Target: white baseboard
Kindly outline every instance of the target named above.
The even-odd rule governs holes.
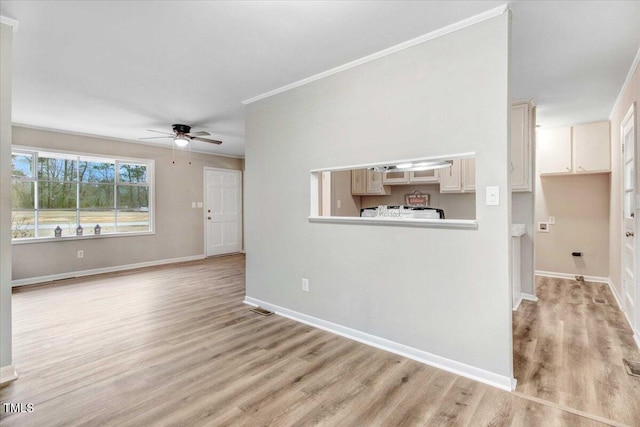
[[[169,259],[152,261],[109,267],[92,269],[48,275],[15,280],[12,281],[12,287],[27,285],[52,281],[99,274],[122,271],[146,267],[177,263],[204,259],[205,255],[194,255],[196,256],[191,256]]]
[[[613,295],[615,299],[619,309],[624,313],[621,299],[617,292],[617,291],[614,284],[612,280],[608,280],[607,284],[609,285],[610,290]],[[625,312],[625,316],[626,318],[626,314]],[[627,317],[627,321],[629,320]]]
[[[533,294],[525,293],[521,293],[521,296],[522,300],[526,300],[536,302],[538,301],[538,297]]]
[[[637,347],[640,351],[640,331],[635,330],[627,314],[623,309],[622,300],[616,289],[616,288],[612,280],[608,280],[608,284],[611,292],[612,293],[620,311],[622,311],[627,322],[633,333],[633,337]]]
[[[13,365],[8,365],[0,368],[0,385],[3,385],[12,381],[16,380],[18,377],[18,375]]]
[[[262,307],[279,315],[368,345],[377,348],[453,373],[474,380],[508,391],[515,390],[516,379],[491,372],[469,365],[433,354],[383,338],[301,313],[247,296],[244,301],[248,305]]]
[[[535,275],[547,277],[574,280],[576,276],[581,274],[577,273],[575,274],[544,271],[536,270]],[[591,282],[602,283],[606,284],[610,282],[608,277],[592,276],[583,275],[585,281]]]

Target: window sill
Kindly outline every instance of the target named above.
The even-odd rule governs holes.
[[[335,216],[331,217],[309,216],[308,218],[309,222],[316,223],[360,224],[367,225],[396,226],[434,228],[465,229],[477,229],[478,225],[477,220],[436,219],[420,219],[398,218],[383,218],[361,217],[341,217]]]
[[[156,235],[155,231],[150,231],[148,232],[117,233],[112,233],[97,235],[68,236],[60,237],[27,238],[21,239],[15,239],[11,241],[12,245],[19,245],[37,243],[63,242],[70,241],[92,239],[117,238],[124,237],[141,236]]]

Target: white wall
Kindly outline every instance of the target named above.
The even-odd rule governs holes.
[[[11,120],[12,85],[12,57],[13,29],[10,25],[0,24],[0,91],[2,95],[0,101],[0,218],[0,366],[7,367],[12,363],[11,310],[11,186],[11,141],[12,137]]]
[[[31,278],[97,269],[111,268],[126,265],[200,256],[204,255],[204,217],[202,208],[193,209],[190,204],[194,201],[204,201],[203,176],[204,167],[243,169],[243,160],[198,153],[191,153],[191,166],[184,150],[176,151],[176,164],[172,164],[172,149],[93,137],[89,137],[59,132],[50,132],[20,127],[13,127],[13,143],[19,145],[102,155],[149,159],[155,160],[155,234],[151,235],[74,240],[51,241],[13,245],[13,279],[24,281]],[[84,250],[84,258],[78,259],[76,255],[78,250]]]
[[[594,174],[592,175],[557,176],[537,176],[536,191],[536,222],[545,221],[552,215],[555,219],[555,224],[549,226],[549,233],[536,232],[536,270],[540,271],[609,278],[609,174]],[[583,252],[582,257],[574,257],[570,254],[575,251]]]
[[[508,142],[509,112],[508,75],[509,17],[506,13],[480,23],[248,105],[246,119],[246,211],[247,297],[396,342],[498,377],[503,385],[512,377],[510,251],[509,146]],[[476,152],[478,195],[476,204],[477,230],[421,228],[315,223],[308,222],[310,199],[309,170],[314,169],[457,153]],[[485,206],[484,191],[486,186],[500,186],[500,206]],[[310,292],[301,292],[301,278],[310,279]],[[286,158],[287,168],[279,167]]]

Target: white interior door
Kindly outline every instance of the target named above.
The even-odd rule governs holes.
[[[624,204],[623,215],[623,229],[622,268],[624,309],[632,325],[637,332],[640,328],[640,305],[637,300],[640,292],[637,274],[637,254],[638,256],[636,233],[636,218],[638,211],[637,200],[640,200],[637,194],[636,168],[635,113],[635,109],[633,105],[622,123],[621,133],[623,148],[623,162],[624,166],[623,189]]]
[[[242,171],[210,169],[206,168],[205,173],[205,233],[206,255],[209,256],[240,252],[242,248]]]

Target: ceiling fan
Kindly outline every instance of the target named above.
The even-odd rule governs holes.
[[[172,138],[177,146],[184,147],[188,145],[191,140],[211,143],[216,144],[221,144],[222,141],[204,138],[200,137],[209,135],[211,134],[205,131],[200,131],[191,133],[191,126],[182,124],[173,124],[172,127],[174,134],[148,129],[148,131],[163,134],[166,136],[139,138],[142,140],[168,138]]]

